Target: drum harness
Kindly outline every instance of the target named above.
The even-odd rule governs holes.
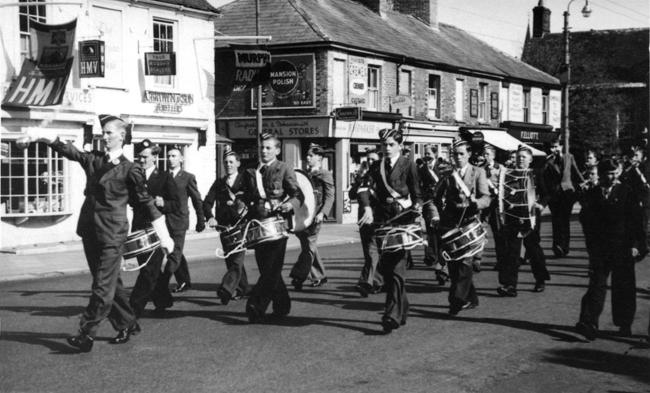
[[[509,196],[513,196],[520,192],[529,193],[529,183],[530,179],[528,174],[530,170],[517,170],[519,171],[523,171],[523,175],[518,175],[511,173],[514,171],[502,171],[499,175],[499,185],[502,186],[502,192],[499,196],[498,208],[502,216],[508,216],[516,218],[520,220],[529,220],[531,228],[534,228],[536,224],[536,219],[535,215],[531,215],[527,218],[518,216],[509,212],[512,208],[523,207],[530,209],[530,201],[526,200],[526,203],[516,203],[505,198],[505,193],[507,192]],[[508,182],[505,181],[506,175],[512,178],[517,182],[524,180],[525,188],[517,188],[510,186]],[[504,206],[504,202],[508,204],[508,207]]]
[[[386,247],[389,236],[399,235],[412,237],[414,241],[410,246],[401,246],[402,249],[409,250],[426,243],[425,242],[424,238],[416,233],[417,226],[413,225],[414,226],[393,226],[384,236],[380,249],[382,252]],[[385,166],[386,163],[384,158],[380,166],[380,173],[384,186],[393,199],[405,209],[409,209],[384,222],[385,226],[389,225],[398,218],[414,210],[411,209],[412,203],[409,197],[403,197],[389,185],[387,180]]]

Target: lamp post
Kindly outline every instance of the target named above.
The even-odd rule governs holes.
[[[569,95],[571,78],[570,59],[570,50],[569,21],[569,9],[571,5],[575,0],[570,0],[567,6],[567,10],[564,13],[564,25],[563,29],[564,37],[564,63],[566,75],[566,81],[564,89],[564,124],[565,152],[568,153],[569,149],[570,129],[569,124]],[[584,18],[590,17],[591,11],[588,0],[585,0],[585,4],[581,12]]]

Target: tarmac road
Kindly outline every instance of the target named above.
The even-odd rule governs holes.
[[[64,341],[74,330],[87,299],[90,279],[87,275],[70,275],[27,281],[0,282],[0,392],[264,392],[569,392],[650,392],[650,351],[642,342],[648,326],[650,270],[648,260],[637,265],[638,309],[632,338],[615,337],[608,303],[601,319],[601,327],[607,335],[589,344],[573,332],[586,282],[586,255],[581,237],[575,237],[573,253],[562,259],[548,261],[552,278],[543,294],[530,292],[534,283],[528,266],[522,266],[518,298],[501,298],[496,295],[496,272],[492,270],[493,250],[488,247],[482,272],[476,276],[481,305],[451,318],[447,313],[447,287],[436,286],[431,269],[423,265],[421,249],[414,252],[416,267],[409,272],[407,285],[411,307],[407,325],[385,336],[379,323],[384,295],[362,298],[353,290],[361,264],[361,251],[356,243],[321,248],[331,281],[323,288],[306,288],[302,293],[290,292],[293,300],[291,316],[261,325],[248,325],[242,300],[222,306],[214,294],[225,265],[208,257],[190,264],[195,286],[191,291],[179,295],[167,318],[159,320],[147,313],[141,322],[143,332],[124,345],[109,345],[106,341],[116,333],[104,322],[92,353],[76,354]],[[288,272],[298,252],[287,252],[284,277],[288,284]],[[252,257],[246,257],[252,279],[258,277]],[[542,232],[544,248],[548,250],[550,224]],[[126,286],[133,286],[136,275],[125,274]]]

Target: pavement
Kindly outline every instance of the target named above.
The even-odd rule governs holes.
[[[35,279],[89,272],[83,252],[81,241],[52,244],[43,244],[27,247],[18,248],[12,253],[0,253],[0,268],[2,272],[0,282]],[[203,233],[188,233],[185,245],[185,256],[189,263],[208,258],[215,258],[215,252],[217,248],[221,249],[221,243],[217,232],[207,228]],[[345,244],[359,242],[358,226],[354,224],[343,224],[329,223],[323,225],[319,237],[319,246]],[[300,249],[299,240],[293,235],[288,238],[287,250]],[[250,249],[247,253],[253,253]]]

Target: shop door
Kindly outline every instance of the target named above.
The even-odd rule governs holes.
[[[334,184],[336,188],[336,177],[335,152],[331,151],[324,154],[322,165],[322,169],[329,170],[332,174]],[[336,210],[336,202],[337,204],[336,197],[337,193],[335,189],[335,195],[334,202],[330,211],[325,213],[327,217],[324,219],[328,222],[335,222],[336,220],[335,214]]]

